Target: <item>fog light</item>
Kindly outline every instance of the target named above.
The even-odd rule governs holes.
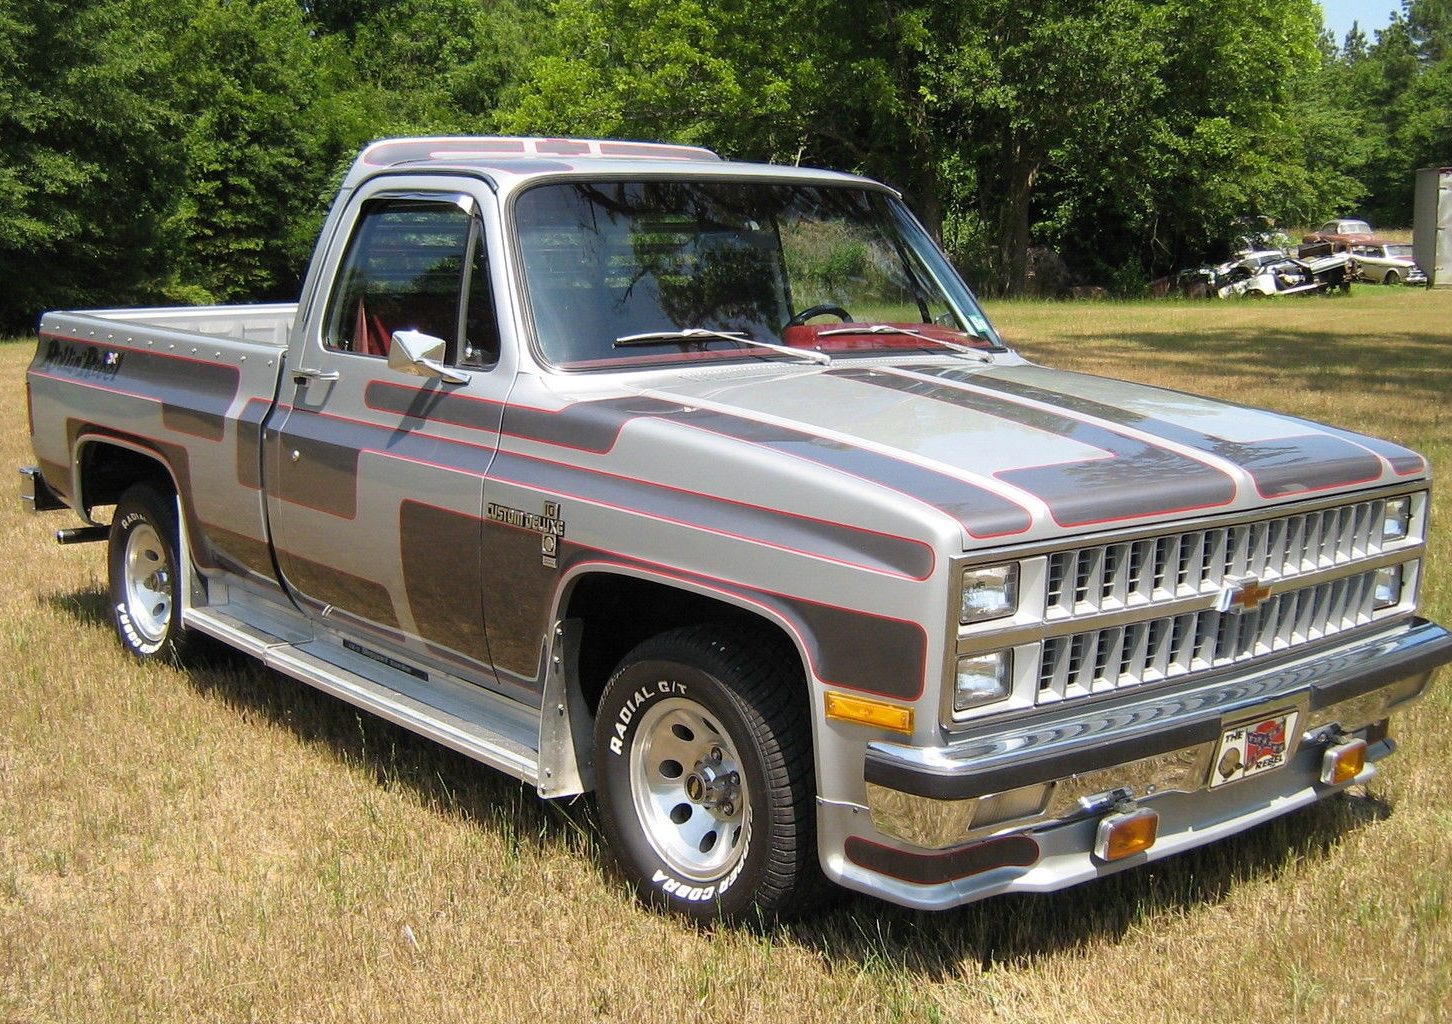
[[[1108,862],[1116,861],[1150,849],[1157,839],[1158,813],[1147,808],[1139,808],[1125,812],[1112,814],[1099,821],[1094,853],[1098,859]]]
[[[1359,739],[1353,739],[1328,748],[1323,756],[1321,780],[1326,785],[1338,785],[1351,781],[1361,774],[1365,766],[1367,746],[1366,741]]]
[[[1007,697],[1010,691],[1011,669],[1012,662],[1011,651],[1000,651],[993,653],[960,657],[957,663],[953,703],[954,712],[960,712]]]

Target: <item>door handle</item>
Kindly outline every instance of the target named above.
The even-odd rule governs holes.
[[[292,370],[292,377],[295,383],[302,385],[313,381],[332,382],[340,379],[339,371],[324,371],[317,369],[297,367]]]

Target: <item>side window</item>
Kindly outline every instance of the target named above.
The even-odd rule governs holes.
[[[478,219],[452,201],[411,198],[381,198],[366,203],[346,249],[324,322],[324,345],[335,350],[385,358],[393,331],[414,329],[446,340],[446,361],[482,366],[494,363],[498,352],[497,327],[489,284],[487,257]]]

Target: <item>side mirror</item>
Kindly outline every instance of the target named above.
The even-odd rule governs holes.
[[[403,373],[440,380],[454,384],[463,384],[471,380],[470,375],[453,369],[442,362],[446,351],[446,343],[443,339],[413,330],[399,330],[392,333],[388,354],[388,364],[391,369]]]

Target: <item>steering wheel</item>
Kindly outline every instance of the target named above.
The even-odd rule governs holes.
[[[839,306],[831,304],[818,304],[802,310],[793,315],[784,326],[786,328],[804,325],[809,320],[820,315],[833,315],[837,317],[843,322],[851,322],[852,317],[846,310]]]

